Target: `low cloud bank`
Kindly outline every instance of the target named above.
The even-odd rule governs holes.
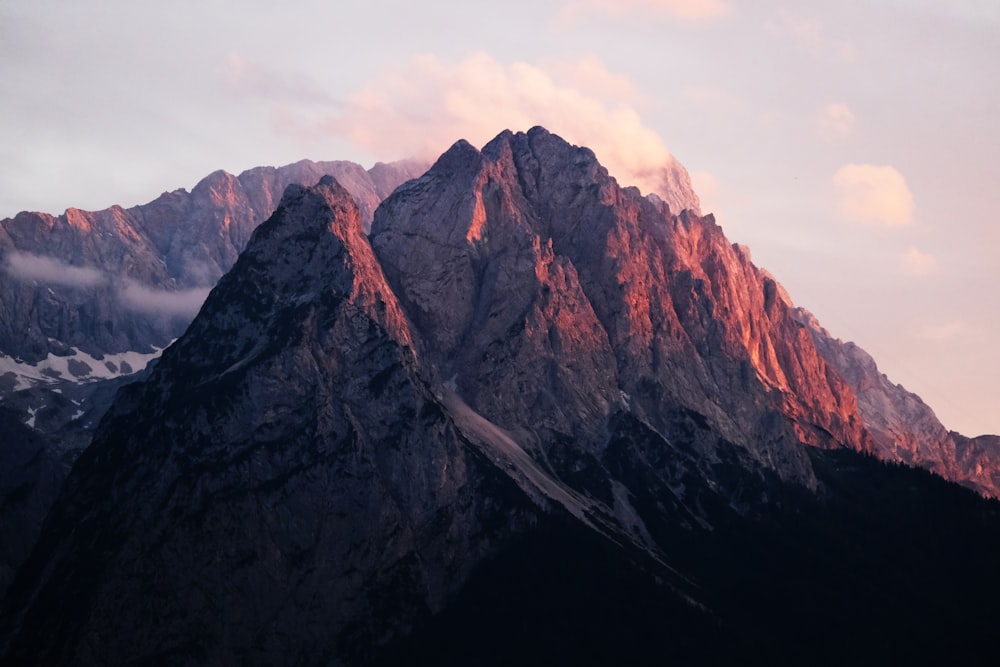
[[[12,251],[7,253],[3,265],[4,272],[14,278],[21,280],[34,280],[45,284],[81,288],[91,288],[107,283],[107,276],[100,270],[90,267],[72,265],[52,257]]]
[[[170,317],[182,317],[193,318],[198,312],[212,288],[203,287],[181,290],[164,290],[156,289],[131,281],[127,281],[117,294],[120,303],[127,309],[146,314]]]

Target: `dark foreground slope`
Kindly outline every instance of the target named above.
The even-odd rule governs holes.
[[[413,635],[387,648],[378,665],[593,665],[734,664],[831,665],[940,664],[991,665],[995,659],[995,629],[1000,617],[1000,577],[994,564],[1000,552],[1000,506],[921,470],[888,464],[856,452],[809,450],[824,490],[820,496],[771,480],[764,482],[738,470],[729,470],[729,481],[770,499],[766,505],[747,501],[740,512],[718,505],[708,511],[713,527],[686,529],[664,513],[656,537],[671,546],[672,564],[689,576],[701,606],[683,605],[652,571],[637,566],[608,544],[560,525],[522,538],[475,570],[466,586],[444,613],[423,623]]]
[[[461,141],[422,177],[397,190],[378,210],[369,242],[354,201],[330,178],[313,188],[291,186],[182,338],[167,350],[147,380],[124,388],[65,484],[34,551],[3,601],[1,654],[13,664],[633,664],[751,662],[828,664],[952,658],[976,662],[997,619],[998,506],[924,473],[886,466],[855,451],[870,444],[848,385],[826,364],[769,281],[710,219],[671,211],[610,179],[593,155],[538,128],[526,134],[504,133],[480,152]]]

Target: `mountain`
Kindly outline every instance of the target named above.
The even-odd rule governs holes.
[[[232,265],[256,226],[271,214],[289,183],[314,184],[324,175],[334,174],[350,191],[367,229],[374,209],[398,184],[423,172],[427,166],[410,161],[376,165],[367,171],[352,162],[300,162],[282,167],[256,167],[235,177],[220,170],[201,180],[190,193],[182,190],[166,193],[146,205],[92,212],[69,209],[61,216],[25,212],[0,222],[0,405],[5,421],[2,461],[21,461],[27,450],[62,464],[53,471],[46,464],[37,480],[33,468],[21,471],[20,464],[0,465],[0,511],[9,513],[10,549],[0,549],[0,572],[12,572],[28,553],[63,477],[75,458],[88,444],[98,423],[119,387],[142,376],[136,375],[187,328],[211,287]],[[0,595],[6,590],[7,576],[0,576]]]
[[[850,384],[826,360],[775,282],[728,241],[712,217],[673,211],[663,201],[617,185],[590,152],[537,127],[526,133],[504,132],[480,151],[460,140],[421,177],[403,183],[376,209],[369,236],[354,198],[331,176],[310,187],[291,185],[186,330],[141,380],[123,387],[63,486],[37,543],[2,604],[0,653],[11,663],[494,664],[630,664],[760,662],[827,664],[984,659],[999,615],[1000,505],[924,472],[882,463]]]
[[[919,396],[890,381],[886,375],[880,372],[874,359],[856,344],[835,338],[805,309],[795,308],[792,312],[797,321],[809,332],[819,353],[845,380],[857,398],[859,415],[873,441],[873,450],[880,459],[927,469],[945,478],[962,484],[988,497],[1000,498],[1000,439],[996,436],[983,436],[971,439],[946,429]]]
[[[186,329],[211,288],[232,265],[255,227],[273,212],[281,193],[290,183],[315,184],[323,175],[336,175],[357,202],[367,229],[375,207],[400,183],[422,173],[427,166],[413,161],[379,164],[367,171],[353,162],[300,162],[279,168],[258,167],[234,176],[219,170],[200,181],[189,194],[185,189],[167,193],[145,205],[92,212],[69,209],[61,216],[24,212],[0,222],[0,350],[0,403],[23,414],[22,421],[51,441],[59,456],[69,463],[86,444],[118,385],[143,368]]]

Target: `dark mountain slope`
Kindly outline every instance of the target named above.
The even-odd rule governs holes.
[[[835,664],[952,657],[974,663],[987,647],[980,631],[997,623],[998,506],[930,475],[886,466],[855,452],[871,445],[849,387],[820,356],[770,279],[728,242],[710,217],[679,215],[610,179],[591,153],[537,128],[526,134],[504,133],[480,152],[460,141],[423,176],[402,186],[378,208],[369,243],[353,200],[330,178],[313,188],[291,186],[181,339],[165,352],[147,380],[124,388],[65,484],[32,555],[20,571],[0,611],[0,654],[13,663],[482,664],[633,664],[750,662]]]
[[[326,182],[316,190],[289,189],[282,209],[255,233],[251,246],[214,292],[187,336],[165,354],[148,383],[125,390],[72,474],[37,549],[10,597],[13,606],[32,605],[15,623],[23,629],[10,654],[43,662],[155,660],[225,662],[254,656],[290,662],[327,662],[331,653],[360,653],[404,629],[408,618],[440,607],[447,591],[459,584],[479,551],[531,518],[531,505],[515,485],[497,478],[482,455],[468,456],[463,438],[419,375],[410,347],[407,325],[368,250],[355,205],[340,187]],[[498,504],[493,486],[511,498]],[[486,522],[504,526],[481,535]]]

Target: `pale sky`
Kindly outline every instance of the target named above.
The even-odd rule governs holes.
[[[58,214],[70,206],[89,210],[148,202],[164,191],[191,186],[210,172],[290,163],[300,159],[373,161],[439,153],[459,137],[481,145],[505,128],[523,131],[538,123],[574,143],[589,145],[620,182],[650,190],[650,171],[673,155],[692,172],[705,212],[713,212],[731,240],[750,246],[755,263],[767,269],[836,336],[869,350],[890,379],[921,395],[947,427],[971,436],[1000,432],[1000,259],[1000,2],[993,0],[875,0],[775,2],[764,0],[509,0],[505,3],[381,1],[358,3],[303,1],[0,0],[0,218],[28,209]]]

